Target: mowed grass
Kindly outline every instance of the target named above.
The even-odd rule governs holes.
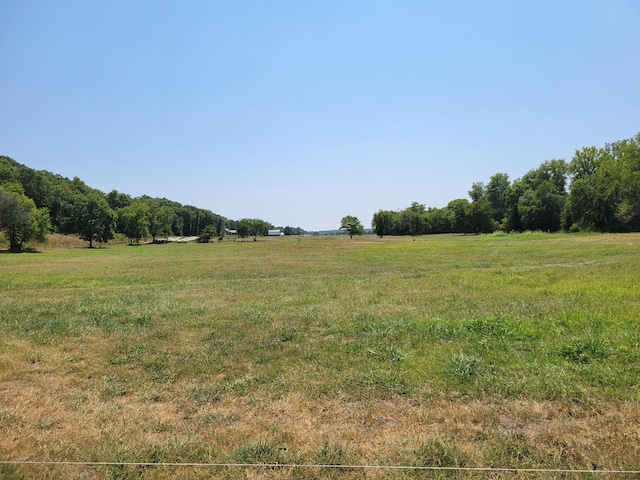
[[[252,463],[640,470],[640,235],[530,235],[432,236],[413,238],[340,237],[266,238],[256,242],[122,246],[95,249],[42,247],[40,253],[0,256],[0,460],[129,462]],[[478,477],[480,472],[248,467],[41,466],[0,465],[1,478],[334,478]],[[485,473],[487,478],[550,478],[551,473]]]

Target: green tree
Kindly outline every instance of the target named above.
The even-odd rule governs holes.
[[[621,183],[620,181],[621,199],[616,208],[616,218],[623,225],[623,229],[628,230],[636,231],[640,230],[640,132],[634,138],[617,143],[617,148],[613,151],[618,156],[621,167]]]
[[[212,225],[208,225],[210,226],[205,227],[198,237],[198,242],[201,243],[208,243],[210,242],[212,238],[216,237],[218,234],[215,226]]]
[[[74,195],[73,205],[75,229],[81,239],[89,242],[89,248],[93,248],[93,241],[105,243],[114,238],[116,222],[116,213],[111,209],[104,196],[96,192],[92,192],[87,195],[78,194]]]
[[[118,211],[118,229],[129,238],[129,245],[139,244],[140,240],[149,236],[149,207],[145,202],[137,201],[123,208]]]
[[[342,218],[341,223],[340,230],[345,230],[350,236],[350,238],[353,238],[353,235],[361,235],[364,233],[364,229],[361,223],[357,217],[353,216],[346,216]]]
[[[488,201],[490,205],[492,218],[497,222],[504,223],[507,211],[507,193],[510,183],[508,175],[503,173],[497,173],[491,177],[485,189],[485,197]]]
[[[471,230],[477,233],[489,233],[494,231],[496,227],[496,223],[491,216],[491,207],[489,201],[485,198],[473,202],[469,205],[468,218],[469,225]]]
[[[576,152],[568,168],[572,181],[564,219],[565,227],[569,229],[608,231],[631,231],[640,229],[640,133],[633,138],[609,144],[602,148],[588,147]]]
[[[248,236],[252,237],[256,242],[259,235],[266,236],[271,225],[267,222],[259,219],[250,219],[246,218],[238,221],[236,227],[237,232],[239,237],[244,238],[248,237]]]
[[[402,213],[405,218],[408,228],[408,234],[414,236],[420,235],[425,233],[425,229],[426,221],[424,215],[412,209],[410,209]]]
[[[450,213],[452,231],[467,234],[469,231],[469,216],[470,204],[468,200],[464,199],[456,199],[448,203],[447,208]]]
[[[486,190],[483,182],[474,182],[471,189],[468,193],[470,198],[471,198],[472,202],[476,202],[482,200],[485,196]]]
[[[297,227],[285,226],[282,230],[284,234],[284,235],[288,236],[293,235],[304,235],[305,231],[301,227]]]
[[[19,164],[9,157],[4,156],[0,156],[0,186],[7,183],[18,183],[20,176]]]
[[[168,207],[159,203],[153,199],[146,202],[149,207],[149,232],[152,237],[152,240],[155,244],[158,236],[168,236],[172,234],[172,225],[174,217],[174,212]]]
[[[412,211],[419,214],[424,214],[426,210],[426,206],[424,204],[420,204],[419,202],[414,201],[409,208]]]
[[[468,222],[471,230],[477,233],[487,233],[495,230],[495,223],[492,218],[492,210],[490,201],[489,201],[486,188],[482,182],[474,182],[471,189],[468,193],[473,202],[469,205],[468,212]]]
[[[394,220],[394,212],[381,210],[373,215],[372,226],[376,234],[381,237],[391,234]]]
[[[133,200],[130,195],[118,192],[117,190],[113,190],[106,195],[106,199],[110,207],[115,211],[119,209],[123,208],[131,204]]]
[[[517,208],[523,230],[557,231],[561,228],[563,212],[566,200],[566,185],[568,166],[564,160],[551,160],[541,164],[539,168],[531,171],[524,175],[521,181],[525,189],[519,197]]]
[[[20,168],[20,182],[24,190],[25,195],[33,200],[37,208],[41,208],[47,205],[50,197],[50,186],[44,174],[42,173],[27,167]]]
[[[428,225],[428,233],[444,233],[451,232],[451,221],[449,213],[447,208],[431,208],[425,213],[426,221]]]
[[[24,244],[33,240],[40,241],[45,241],[47,235],[51,229],[49,214],[46,208],[37,208],[33,200],[22,194],[0,187],[0,230],[4,231],[6,237],[9,242],[10,251],[15,252],[21,252]]]

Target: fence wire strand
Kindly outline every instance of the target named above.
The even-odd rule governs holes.
[[[37,461],[15,460],[0,460],[0,465],[31,465],[54,466],[110,466],[167,467],[216,468],[228,467],[233,468],[303,468],[330,469],[413,470],[444,471],[493,472],[536,473],[589,474],[612,475],[618,474],[623,475],[640,475],[640,470],[616,470],[594,469],[560,469],[493,467],[462,467],[428,466],[378,465],[343,465],[321,464],[304,464],[232,463],[190,463],[168,462],[112,462],[90,461]]]

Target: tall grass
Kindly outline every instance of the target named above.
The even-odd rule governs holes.
[[[415,238],[271,238],[256,242],[107,247],[99,249],[40,247],[41,254],[0,255],[0,429],[1,459],[202,462],[313,463],[639,469],[640,287],[640,235],[561,235],[527,234],[495,236],[435,236]],[[178,474],[170,469],[94,468],[90,473],[21,466],[5,466],[0,477],[50,477],[171,478]],[[236,478],[253,475],[324,479],[329,473],[316,469],[222,469],[215,475]],[[414,475],[410,470],[367,472],[367,478],[396,478]],[[177,475],[187,478],[205,478],[211,473],[188,468]],[[359,477],[354,470],[331,470],[332,477]]]

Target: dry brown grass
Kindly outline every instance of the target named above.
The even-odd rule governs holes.
[[[163,392],[146,392],[142,385],[137,393],[104,400],[98,391],[88,391],[64,377],[41,372],[29,379],[4,378],[0,392],[3,407],[0,414],[4,435],[0,443],[3,458],[54,460],[98,460],[116,446],[128,446],[133,453],[139,445],[165,447],[182,443],[185,449],[208,445],[211,457],[201,461],[225,462],[218,452],[228,452],[252,438],[264,439],[286,449],[290,462],[314,463],[314,456],[322,445],[338,445],[345,451],[344,460],[357,465],[415,465],[415,452],[425,445],[445,439],[455,445],[455,454],[466,459],[465,466],[494,466],[496,451],[517,461],[519,455],[530,460],[532,456],[575,468],[640,468],[640,409],[637,404],[620,404],[604,411],[592,406],[569,402],[544,402],[528,400],[482,402],[442,395],[423,403],[406,398],[359,400],[340,398],[321,402],[295,394],[269,402],[257,402],[235,395],[226,396],[214,405],[205,405],[187,412],[175,402],[163,400]],[[398,474],[382,471],[362,473],[367,478],[385,478]],[[147,472],[151,478],[169,478],[174,474],[160,471]],[[291,471],[269,472],[271,478],[287,478]],[[162,460],[181,461],[177,458],[158,458]],[[524,461],[521,468],[534,466]]]

